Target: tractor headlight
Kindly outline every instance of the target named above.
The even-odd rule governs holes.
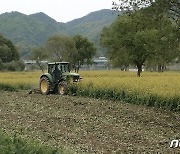
[[[74,78],[73,82],[78,82],[79,80],[79,76],[74,76]]]

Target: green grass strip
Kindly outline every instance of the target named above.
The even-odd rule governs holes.
[[[12,136],[8,134],[3,132],[0,129],[0,153],[3,154],[64,154],[63,150],[60,150],[54,147],[50,147],[40,143],[33,141],[29,141],[25,139],[23,139],[17,136],[16,135]]]

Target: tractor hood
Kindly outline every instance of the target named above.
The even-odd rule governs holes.
[[[80,81],[81,78],[80,78],[79,74],[75,73],[63,73],[63,75],[66,79],[68,82],[73,82],[71,81],[76,82]]]
[[[63,75],[68,76],[79,76],[79,74],[75,73],[63,73]]]

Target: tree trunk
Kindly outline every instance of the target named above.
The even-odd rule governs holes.
[[[156,67],[157,66],[153,67],[153,71],[156,72]]]
[[[160,65],[158,65],[158,71],[159,73],[162,72],[162,66]]]
[[[162,67],[162,72],[164,72],[166,70],[166,66],[164,64]]]
[[[138,71],[137,72],[137,77],[140,77],[142,72],[142,66],[143,65],[139,64],[137,66]]]
[[[128,66],[125,66],[125,71],[128,71]]]
[[[80,65],[78,65],[76,69],[76,73],[80,73],[79,72]]]
[[[43,67],[42,67],[40,62],[39,61],[38,59],[37,61],[36,61],[38,65],[42,72],[43,74],[44,72]]]

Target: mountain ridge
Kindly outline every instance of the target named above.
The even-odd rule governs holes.
[[[0,14],[0,33],[9,39],[18,47],[21,52],[21,56],[25,58],[28,57],[32,47],[38,46],[42,46],[47,40],[50,36],[57,34],[64,35],[68,35],[70,36],[78,34],[82,35],[89,38],[92,41],[97,45],[99,50],[100,48],[98,43],[99,35],[103,27],[108,26],[116,19],[117,15],[113,14],[112,15],[112,10],[105,9],[97,11],[88,14],[83,17],[64,23],[60,22],[58,22],[54,19],[50,17],[46,14],[42,12],[40,12],[28,15],[15,11],[9,12],[11,13],[5,12],[7,13]]]

